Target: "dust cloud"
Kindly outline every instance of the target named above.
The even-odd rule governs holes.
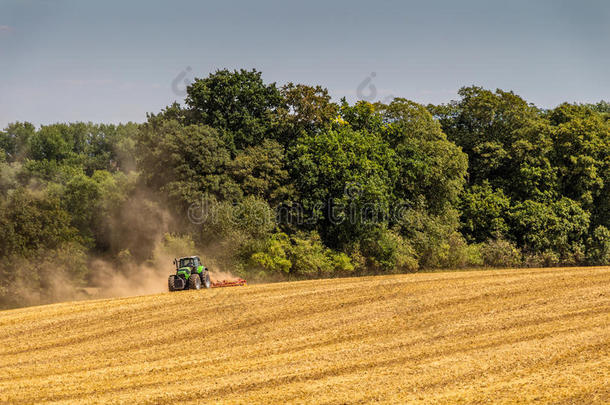
[[[174,258],[199,254],[205,266],[209,268],[212,281],[233,280],[237,278],[215,261],[219,246],[209,247],[210,255],[196,246],[190,237],[171,233],[184,228],[182,224],[159,203],[154,201],[145,193],[140,193],[126,201],[107,223],[103,224],[107,245],[113,254],[102,256],[87,253],[81,248],[69,247],[47,252],[39,252],[37,257],[28,260],[17,257],[10,267],[25,272],[25,277],[15,277],[12,283],[4,291],[0,290],[0,307],[10,308],[77,300],[134,296],[168,292],[168,275],[175,273]],[[86,275],[82,278],[74,275],[80,272]]]

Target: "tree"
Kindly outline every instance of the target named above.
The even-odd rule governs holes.
[[[610,223],[610,123],[604,120],[601,114],[585,106],[563,104],[547,113],[553,129],[553,163],[557,168],[559,176],[559,188],[562,195],[580,202],[583,206],[594,213],[592,220],[593,225],[606,225]]]
[[[47,126],[42,127],[31,137],[31,150],[32,158],[36,160],[51,160],[60,161],[69,157],[75,147],[74,140],[66,130],[67,125],[63,124]]]
[[[376,226],[376,217],[383,216],[381,221],[385,223],[390,204],[393,200],[393,189],[396,177],[395,155],[379,135],[365,131],[357,131],[344,126],[315,135],[301,137],[292,152],[292,175],[309,223],[313,223],[325,242],[336,249],[352,241],[358,240],[370,229]]]
[[[519,246],[533,253],[542,253],[546,251],[556,252],[563,258],[569,258],[574,254],[579,254],[584,251],[584,244],[590,222],[590,214],[581,207],[579,203],[565,197],[558,201],[548,204],[527,200],[511,207],[509,214],[509,221],[512,231],[512,236]]]
[[[541,116],[540,111],[512,92],[506,92],[498,89],[495,93],[482,88],[473,86],[460,89],[461,100],[440,106],[428,106],[438,120],[450,140],[462,148],[469,156],[469,184],[480,184],[487,179],[493,188],[500,188],[512,199],[518,200],[533,199],[540,201],[551,201],[557,198],[557,180],[556,173],[550,162],[552,146],[551,131],[547,121]]]
[[[143,181],[147,186],[166,194],[170,199],[187,207],[193,203],[200,202],[207,196],[214,196],[221,199],[231,199],[241,198],[241,191],[232,180],[227,171],[227,167],[230,161],[230,153],[217,131],[207,126],[199,125],[191,125],[184,127],[175,120],[168,121],[152,121],[144,125],[138,136],[138,165],[143,173]]]
[[[244,195],[251,195],[262,198],[275,205],[287,198],[292,194],[291,188],[289,184],[289,174],[287,170],[283,147],[275,141],[271,140],[266,140],[260,145],[249,147],[241,151],[236,155],[235,159],[228,163],[228,172],[232,178],[239,186]]]
[[[324,246],[316,232],[305,233],[301,232],[291,236],[284,233],[275,233],[268,238],[262,250],[252,254],[250,261],[252,265],[262,270],[261,277],[277,275],[303,277],[327,277],[333,275],[346,275],[355,270],[348,256],[343,253],[336,253]]]
[[[30,156],[30,141],[35,132],[35,128],[31,123],[25,122],[16,122],[7,126],[4,131],[0,131],[0,147],[4,152],[7,162],[21,161]]]
[[[587,251],[587,259],[590,265],[610,265],[610,230],[603,226],[597,226],[587,241],[588,246]]]
[[[415,204],[423,195],[427,208],[436,214],[441,214],[444,210],[456,206],[467,175],[467,156],[457,147],[447,139],[440,126],[423,106],[408,100],[397,98],[387,106],[377,105],[381,113],[384,125],[383,130],[384,137],[395,152],[399,174],[395,194],[403,203]]]
[[[311,86],[289,83],[281,88],[281,93],[283,100],[283,105],[277,110],[278,118],[278,123],[277,140],[283,145],[287,147],[292,147],[298,138],[307,134],[316,134],[326,129],[329,129],[338,116],[339,106],[331,101],[331,97],[328,93],[327,89],[320,86]]]
[[[374,104],[364,101],[358,101],[352,106],[349,105],[344,97],[341,101],[340,112],[341,118],[340,122],[348,124],[352,129],[359,131],[361,130],[373,133],[381,133],[384,124],[382,115],[379,112],[379,104]]]
[[[281,105],[282,99],[280,92],[276,87],[275,83],[265,84],[262,79],[261,72],[242,70],[232,72],[226,69],[219,70],[203,79],[196,79],[194,83],[187,87],[186,103],[188,107],[188,116],[191,123],[208,125],[216,129],[220,132],[228,147],[233,153],[246,147],[260,144],[264,138],[272,137],[273,125],[276,109]]]
[[[23,187],[11,193],[0,201],[0,257],[6,257],[10,255],[20,255],[26,257],[41,248],[54,249],[67,242],[81,242],[77,229],[71,226],[70,215],[60,207],[60,201],[43,194],[37,196]]]
[[[501,189],[494,190],[487,181],[480,185],[475,185],[465,190],[462,195],[460,207],[461,217],[461,231],[470,241],[479,243],[484,242],[490,239],[496,239],[506,235],[509,230],[506,219],[510,205],[510,199],[506,197]]]
[[[414,271],[418,269],[417,253],[408,241],[396,232],[380,227],[365,236],[360,243],[359,251],[367,260],[367,265],[370,270],[377,272],[405,272]]]

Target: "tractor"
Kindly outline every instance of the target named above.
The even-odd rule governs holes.
[[[208,268],[204,266],[198,256],[191,256],[187,257],[182,257],[178,259],[174,259],[176,274],[169,275],[168,284],[169,291],[173,291],[189,289],[199,290],[203,287],[208,288],[212,286],[210,279]]]

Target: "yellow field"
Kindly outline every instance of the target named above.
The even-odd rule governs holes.
[[[438,273],[312,281],[181,292],[129,298],[67,303],[0,312],[0,402],[17,403],[63,402],[70,403],[121,402],[125,403],[210,402],[243,403],[400,403],[513,402],[610,403],[610,268],[591,268],[506,270]]]

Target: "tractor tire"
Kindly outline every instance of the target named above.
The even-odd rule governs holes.
[[[200,276],[197,274],[191,274],[188,281],[189,289],[197,290],[201,289],[202,284]]]
[[[168,289],[170,292],[175,291],[177,290],[175,286],[175,280],[176,276],[174,275],[170,275],[168,279]]]
[[[211,282],[210,277],[208,272],[204,272],[205,273],[202,273],[203,280],[202,278],[203,286],[204,287],[207,289],[211,288]]]

